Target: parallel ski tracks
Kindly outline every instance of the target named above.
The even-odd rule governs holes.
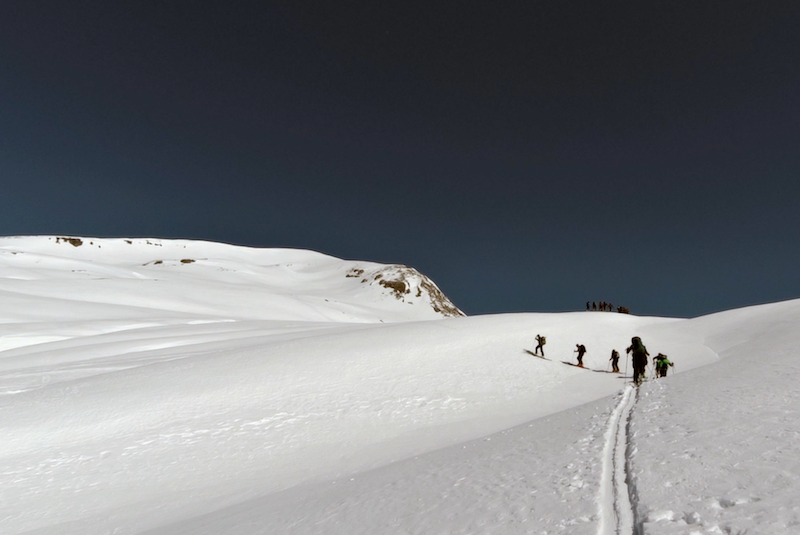
[[[619,402],[610,417],[605,435],[605,442],[602,457],[602,468],[601,483],[598,501],[599,521],[598,535],[629,535],[637,533],[635,515],[631,501],[635,496],[635,489],[631,488],[629,473],[629,424],[631,413],[636,401],[636,387],[627,385]]]

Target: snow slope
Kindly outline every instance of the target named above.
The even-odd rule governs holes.
[[[288,249],[261,249],[190,240],[68,238],[56,237],[0,237],[1,296],[6,303],[4,322],[16,323],[24,321],[31,305],[37,305],[30,318],[36,320],[94,320],[110,317],[117,319],[211,317],[237,320],[252,319],[352,322],[410,321],[463,315],[428,278],[408,267],[346,261],[311,251]]]
[[[724,359],[721,365],[710,366],[671,379],[647,384],[641,391],[631,424],[636,450],[632,460],[635,486],[640,502],[635,514],[651,534],[696,533],[747,533],[800,534],[800,403],[798,349],[800,345],[800,301],[780,303],[731,311],[693,320],[690,329],[706,333],[708,344]]]
[[[72,534],[131,533],[169,534],[366,533],[616,533],[619,526],[654,533],[791,533],[796,519],[791,490],[799,463],[791,442],[799,431],[791,404],[797,368],[790,366],[800,313],[798,300],[687,320],[604,313],[528,314],[441,318],[452,311],[423,277],[400,268],[340,260],[308,251],[251,249],[199,241],[81,239],[81,245],[53,237],[0,238],[0,426],[0,524],[3,533]],[[632,390],[620,375],[607,373],[610,349],[624,350],[633,335],[641,336],[652,353],[665,352],[676,361],[675,375]],[[769,391],[748,379],[778,367],[785,374]],[[577,342],[587,346],[586,369],[569,366]],[[546,360],[530,355],[537,332],[547,335]],[[759,354],[762,366],[746,366]],[[758,439],[743,440],[755,428]]]

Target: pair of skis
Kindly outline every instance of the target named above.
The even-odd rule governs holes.
[[[526,349],[523,350],[529,355],[546,360],[551,360],[542,355],[540,355],[536,353]]]

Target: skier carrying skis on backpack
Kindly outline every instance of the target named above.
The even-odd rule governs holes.
[[[633,337],[631,346],[626,349],[626,353],[632,353],[633,367],[633,382],[638,385],[645,376],[645,370],[647,363],[647,357],[649,354],[646,348],[639,337]]]
[[[535,349],[534,354],[538,355],[538,354],[541,349],[541,356],[544,357],[544,354],[543,347],[546,343],[546,339],[545,337],[538,334],[537,334],[535,338],[538,344]]]
[[[666,377],[668,368],[674,366],[672,362],[668,360],[667,356],[661,353],[659,353],[654,359],[656,371],[658,377]]]

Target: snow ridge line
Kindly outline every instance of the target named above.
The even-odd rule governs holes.
[[[601,481],[598,499],[598,512],[599,520],[598,535],[620,535],[639,534],[641,530],[638,524],[632,503],[637,503],[638,499],[631,477],[631,461],[630,426],[632,410],[636,402],[637,390],[633,385],[627,385],[620,400],[609,419],[604,439]]]

